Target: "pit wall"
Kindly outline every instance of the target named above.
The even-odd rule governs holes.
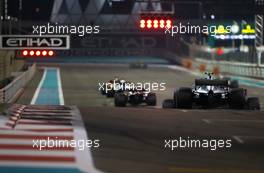
[[[15,51],[7,50],[0,50],[0,81],[8,77],[12,76],[12,73],[21,70],[24,65],[24,60],[15,59],[16,55]]]
[[[3,103],[12,103],[19,95],[19,93],[22,93],[23,89],[26,85],[33,77],[36,71],[36,64],[34,64],[28,68],[28,70],[23,72],[19,75],[10,83],[6,86],[4,88],[0,89],[0,104]]]

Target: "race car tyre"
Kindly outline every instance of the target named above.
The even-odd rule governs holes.
[[[239,88],[231,90],[230,95],[229,105],[231,109],[243,109],[245,107],[246,99],[246,90],[241,88]]]
[[[260,103],[259,98],[255,97],[251,97],[247,99],[247,109],[250,110],[260,110]]]
[[[177,102],[178,92],[180,91],[176,90],[174,93],[173,98],[174,103],[174,107],[177,108],[178,107]]]
[[[106,93],[105,88],[104,88],[100,90],[100,92],[102,95],[106,95]]]
[[[175,105],[177,108],[181,108],[190,109],[192,108],[192,99],[193,95],[192,90],[191,88],[180,88],[179,90],[175,92],[174,99]]]
[[[166,109],[171,108],[175,108],[175,104],[173,99],[167,99],[165,100],[164,100],[162,104],[162,108]]]
[[[149,93],[147,97],[146,98],[146,102],[148,106],[155,106],[157,101],[156,98],[156,94],[152,93]]]
[[[239,88],[239,84],[238,80],[231,80],[230,83],[230,88],[234,89],[235,88]]]
[[[147,67],[148,67],[146,63],[142,62],[132,62],[134,63],[130,63],[129,66],[131,69],[147,69]]]
[[[129,98],[129,102],[130,104],[135,106],[142,103],[143,97],[142,95],[136,94],[135,95],[131,95]]]
[[[106,92],[106,96],[109,98],[116,96],[115,95],[115,91],[113,90],[108,90],[110,91]]]
[[[115,100],[114,99],[115,103],[115,106],[118,107],[125,107],[127,103],[127,96],[125,94],[121,93],[116,93],[114,98]]]

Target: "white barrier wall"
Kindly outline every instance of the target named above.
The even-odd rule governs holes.
[[[206,66],[206,70],[211,71],[213,71],[213,68],[218,67],[219,67],[220,72],[223,73],[235,75],[251,77],[256,78],[260,78],[264,79],[264,66],[259,66],[255,64],[243,63],[234,62],[228,61],[210,61],[202,59],[197,59],[199,58],[195,59],[193,66],[197,69],[199,69],[199,67],[202,63],[203,64]]]
[[[12,81],[11,83],[4,87],[5,88],[0,89],[0,103],[9,103],[13,98],[19,91],[21,88],[25,87],[25,86],[33,77],[36,71],[36,64],[33,64],[28,70],[24,72],[19,76]]]

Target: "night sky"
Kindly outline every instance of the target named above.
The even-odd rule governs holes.
[[[255,6],[255,0],[205,0],[201,1],[197,0],[175,0],[175,2],[179,2],[198,1],[203,3],[203,12],[205,16],[209,16],[213,14],[219,17],[218,19],[246,19],[250,17],[253,18],[254,14],[256,13],[260,14],[264,14],[264,6],[259,7]],[[23,2],[22,4],[23,8],[21,17],[25,20],[49,20],[52,9],[53,3],[54,0],[22,0]],[[175,4],[175,18],[184,19],[194,19],[198,17],[199,10],[199,5],[195,4]],[[117,11],[124,15],[127,11],[131,11],[131,4],[135,0],[125,0],[117,3],[117,5],[113,6],[111,10],[112,12]],[[19,17],[19,0],[8,0],[8,15],[15,17]],[[117,8],[117,10],[114,9]]]
[[[22,19],[27,20],[49,20],[52,9],[53,4],[53,0],[22,0],[22,16],[21,14]],[[8,15],[12,16],[13,17],[19,17],[19,0],[8,0]]]

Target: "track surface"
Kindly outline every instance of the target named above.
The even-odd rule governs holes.
[[[264,172],[264,150],[263,146],[264,142],[264,112],[225,110],[168,110],[158,109],[161,105],[162,99],[171,98],[175,87],[186,86],[190,86],[195,77],[188,74],[189,73],[163,68],[150,68],[146,70],[133,70],[126,67],[96,66],[60,66],[65,105],[77,105],[80,109],[84,120],[85,126],[91,139],[101,139],[101,147],[92,151],[93,157],[97,168],[106,172],[114,173],[133,172],[145,173],[186,172],[212,173],[217,172]],[[157,93],[158,101],[158,106],[154,108],[141,107],[113,108],[113,99],[107,99],[99,94],[98,89],[98,82],[105,82],[117,75],[135,82],[166,82],[166,91]],[[215,151],[211,151],[208,149],[180,149],[172,151],[164,147],[164,139],[177,139],[180,137],[189,137],[193,139],[232,139],[232,147],[228,149],[222,149]],[[33,96],[36,87],[41,77],[41,69],[36,76],[26,89],[18,103],[28,104]],[[263,89],[253,88],[247,88],[250,96],[259,96],[263,104],[264,96]]]

